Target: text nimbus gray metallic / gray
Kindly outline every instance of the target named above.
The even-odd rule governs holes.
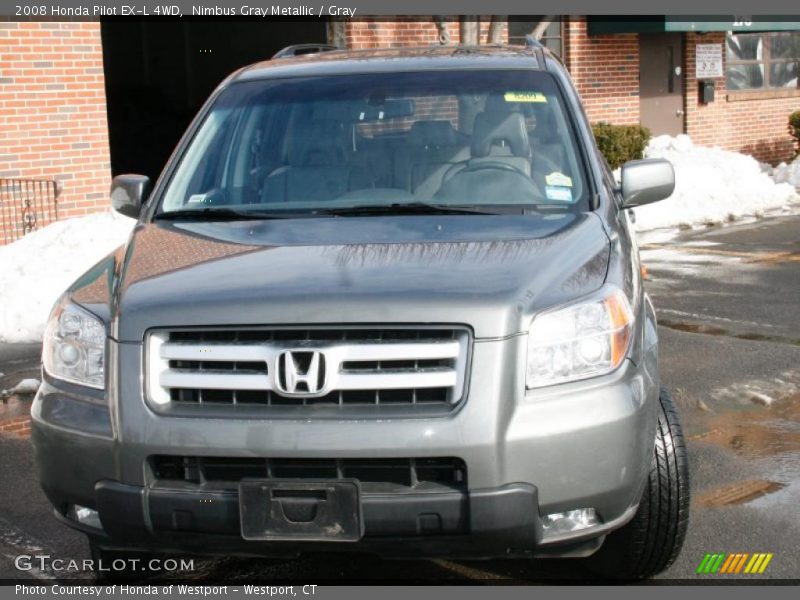
[[[278,17],[319,16],[345,16],[352,17],[356,15],[357,8],[323,4],[315,6],[311,5],[288,5],[278,4],[258,6],[243,4],[239,6],[193,5],[191,15],[196,16],[245,16]]]

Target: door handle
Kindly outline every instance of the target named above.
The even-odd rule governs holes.
[[[683,116],[684,115],[684,111],[681,109],[677,109],[675,112],[676,116],[679,117]]]

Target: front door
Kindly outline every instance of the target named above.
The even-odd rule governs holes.
[[[683,45],[681,33],[658,33],[654,34],[640,34],[640,123],[650,129],[653,135],[669,134],[676,135],[684,132],[683,87],[682,56]]]

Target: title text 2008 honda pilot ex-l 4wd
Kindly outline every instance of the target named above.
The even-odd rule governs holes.
[[[267,61],[241,70],[221,84],[194,121],[152,190],[145,176],[118,175],[110,193],[116,210],[140,218],[128,242],[73,283],[54,308],[45,335],[42,385],[32,409],[38,475],[59,519],[87,534],[96,557],[139,551],[217,553],[280,557],[311,551],[367,551],[391,557],[582,557],[602,576],[645,577],[666,569],[680,551],[688,520],[688,468],[677,410],[658,380],[656,315],[643,287],[637,248],[626,208],[665,198],[675,187],[672,166],[663,160],[626,163],[618,186],[600,154],[565,67],[543,48],[444,48],[335,52]]]

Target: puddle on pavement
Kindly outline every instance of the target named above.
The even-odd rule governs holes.
[[[753,506],[769,507],[790,502],[796,505],[796,498],[800,496],[800,394],[796,394],[775,402],[769,407],[740,410],[730,410],[708,417],[706,432],[689,436],[688,441],[701,441],[724,447],[743,458],[754,460],[763,478],[735,482],[699,493],[695,503],[702,506],[721,506],[735,504],[749,503]]]
[[[746,480],[716,487],[697,494],[695,501],[698,506],[710,507],[725,506],[743,504],[786,487],[786,484],[765,480]]]
[[[710,335],[728,335],[727,331],[721,328],[707,325],[667,320],[659,317],[658,324],[660,325],[672,329],[685,332],[694,333],[700,333]]]
[[[733,332],[719,327],[703,324],[675,321],[659,318],[658,324],[671,329],[691,333],[696,333],[708,335],[723,336],[752,341],[761,341],[790,344],[800,346],[800,339],[774,335],[768,335],[750,332]]]
[[[779,264],[789,262],[796,262],[800,261],[800,252],[794,251],[789,252],[780,252],[768,253],[745,261],[748,262],[772,264]]]

